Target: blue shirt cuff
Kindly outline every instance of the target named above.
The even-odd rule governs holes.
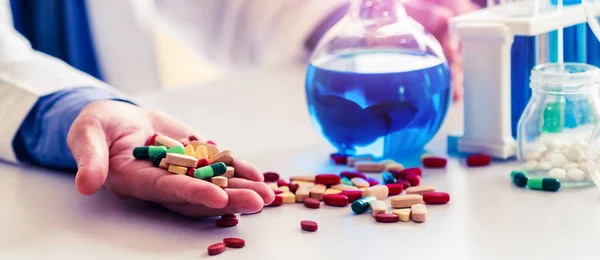
[[[20,161],[51,168],[63,170],[76,170],[77,166],[75,161],[67,144],[67,136],[70,128],[73,122],[83,108],[92,102],[104,100],[114,100],[132,103],[130,101],[118,98],[115,94],[104,89],[88,87],[81,87],[64,90],[40,97],[23,122],[13,140],[13,146],[17,159]]]

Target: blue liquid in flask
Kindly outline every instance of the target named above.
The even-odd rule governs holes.
[[[446,63],[438,57],[428,54],[393,51],[359,51],[349,54],[322,57],[315,60],[308,67],[306,82],[306,92],[310,115],[316,127],[339,152],[350,154],[371,154],[376,157],[399,158],[419,156],[425,146],[438,131],[444,119],[451,100],[450,73]]]

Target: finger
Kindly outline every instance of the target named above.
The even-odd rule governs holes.
[[[178,204],[173,203],[170,203],[162,205],[169,210],[188,217],[197,218],[214,217],[221,216],[225,214],[236,214],[235,209],[226,208],[222,209],[214,209],[210,208],[200,205]]]
[[[162,197],[168,198],[172,201],[182,200],[188,203],[196,205],[204,205],[210,208],[220,209],[228,205],[228,195],[223,190],[223,189],[209,182],[193,178],[183,175],[175,175],[169,174],[160,178],[155,185]]]
[[[407,14],[417,21],[422,25],[437,38],[441,35],[448,30],[448,23],[450,19],[454,16],[454,12],[447,8],[433,3],[421,1],[411,1],[405,3],[405,7]]]
[[[69,147],[78,167],[78,171],[76,177],[76,187],[79,193],[86,195],[90,195],[98,191],[105,183],[108,172],[108,147],[106,135],[102,123],[97,117],[86,114],[82,114],[76,118],[71,127],[68,134],[67,141]]]
[[[264,205],[262,200],[258,194],[250,190],[244,189],[226,189],[230,199],[228,205],[221,209],[214,209],[205,207],[201,205],[195,205],[175,203],[168,203],[163,205],[173,211],[191,217],[211,217],[225,214],[246,213],[254,213],[262,210]]]
[[[269,188],[267,184],[263,182],[257,182],[239,178],[229,178],[228,188],[239,189],[248,189],[253,191],[260,195],[264,202],[264,204],[270,204],[275,198],[275,194],[273,190]]]
[[[265,180],[264,179],[263,175],[259,172],[257,168],[245,161],[243,160],[237,159],[235,160],[234,161],[233,166],[235,169],[235,173],[234,171],[235,176],[253,181],[259,182],[263,182]]]

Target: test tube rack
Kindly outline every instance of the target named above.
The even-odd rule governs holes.
[[[488,7],[480,10],[453,18],[450,22],[450,32],[458,37],[462,47],[464,80],[464,127],[462,135],[448,135],[448,151],[449,155],[483,153],[498,159],[507,159],[516,155],[516,129],[518,121],[528,102],[531,95],[529,84],[530,73],[535,65],[550,62],[583,62],[598,66],[600,57],[596,57],[600,51],[600,45],[587,26],[583,7],[580,1],[561,2],[522,0],[498,4],[488,1]],[[596,49],[586,53],[586,48]]]

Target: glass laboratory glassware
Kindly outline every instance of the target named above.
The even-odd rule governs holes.
[[[517,141],[518,145],[517,154],[519,160],[525,163],[524,167],[530,177],[551,177],[559,179],[562,187],[579,187],[592,186],[593,182],[589,176],[587,163],[588,155],[588,144],[600,115],[599,104],[599,96],[597,80],[600,75],[600,69],[590,65],[578,63],[552,63],[538,65],[532,70],[530,86],[532,90],[532,96],[518,123]]]
[[[415,21],[408,17],[401,2],[394,0],[353,0],[346,16],[323,36],[310,58],[306,79],[306,94],[309,111],[315,126],[323,135],[340,153],[353,154],[370,154],[375,157],[400,158],[419,156],[425,146],[438,131],[444,119],[451,100],[450,75],[449,68],[441,47],[434,37]]]

